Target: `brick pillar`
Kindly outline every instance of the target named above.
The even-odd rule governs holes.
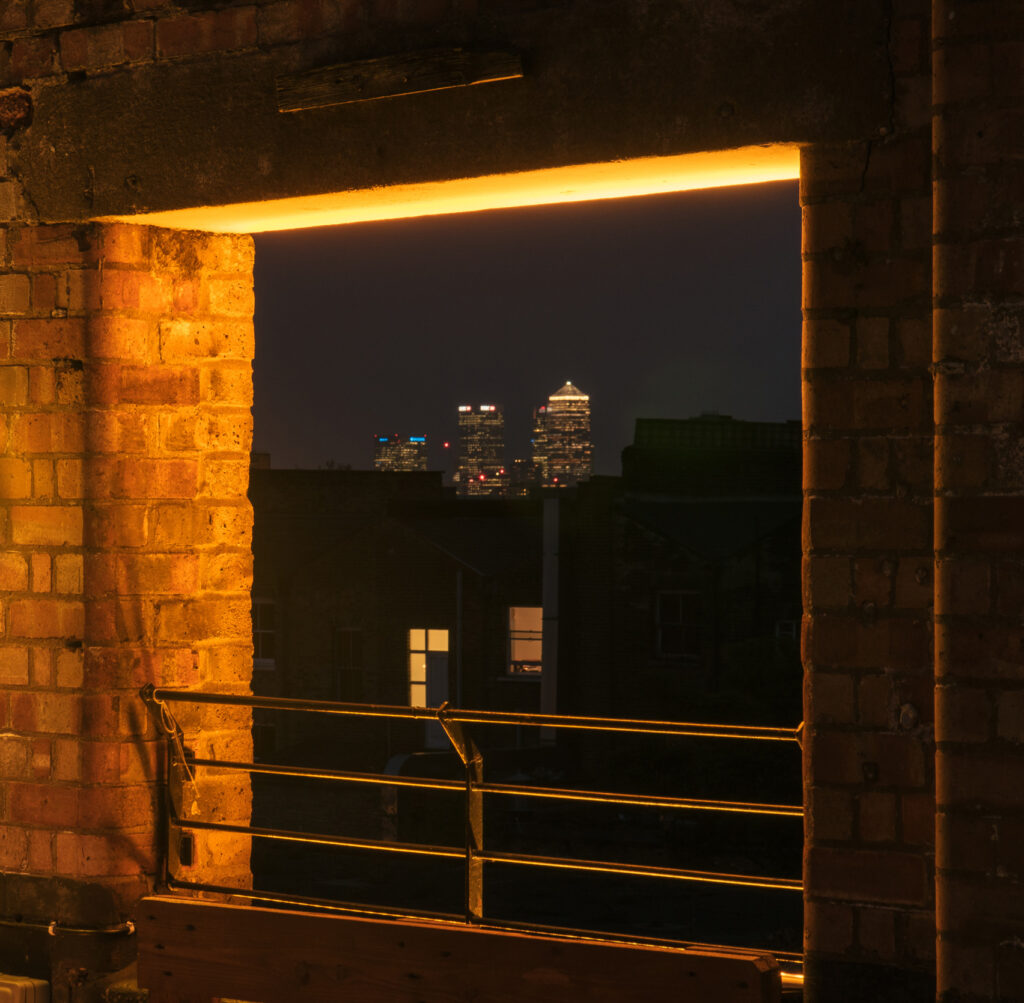
[[[935,314],[936,457],[936,718],[938,983],[942,1001],[1020,1000],[1024,998],[1024,721],[1024,210],[1024,8],[1018,0],[936,0],[934,11]]]
[[[816,1003],[923,1000],[934,994],[931,598],[932,594],[932,438],[930,294],[931,227],[927,2],[898,3],[890,29],[890,53],[894,74],[893,118],[889,128],[874,141],[807,148],[801,162],[801,199],[803,204],[805,496],[804,561],[805,767],[805,914],[806,1000]]]
[[[252,247],[250,239],[96,224],[15,227],[8,231],[0,287],[5,319],[0,333],[0,585],[5,590],[0,648],[0,917],[82,926],[105,925],[132,915],[138,897],[151,889],[163,865],[156,796],[161,759],[156,729],[137,693],[144,683],[247,690],[250,677],[251,512],[246,496],[251,429]],[[250,744],[248,715],[210,713],[181,716],[197,751],[248,759]],[[247,841],[232,837],[198,841],[193,879],[228,883],[249,881]],[[203,817],[248,821],[250,796],[247,782],[216,780],[199,789]]]

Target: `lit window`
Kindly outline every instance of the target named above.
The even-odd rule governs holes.
[[[542,670],[542,630],[543,608],[538,606],[515,606],[509,608],[509,649],[508,672],[514,675],[529,674],[538,675]]]
[[[656,603],[656,652],[659,657],[673,658],[696,657],[700,652],[700,597],[698,592],[674,591],[658,592]]]
[[[447,698],[447,659],[449,633],[447,629],[410,629],[409,634],[409,658],[408,663],[409,685],[409,705],[413,707],[437,706]]]
[[[276,603],[273,599],[253,597],[251,610],[254,657],[254,669],[272,670],[276,667],[277,645],[277,626]]]

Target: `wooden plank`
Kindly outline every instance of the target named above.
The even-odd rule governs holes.
[[[521,59],[517,54],[501,52],[475,52],[452,48],[390,56],[322,67],[300,73],[277,77],[276,84],[278,111],[293,112],[329,106],[367,101],[520,78],[523,74]]]
[[[697,951],[475,929],[471,927],[378,920],[251,907],[159,896],[142,900],[137,923],[140,984],[150,990],[150,1003],[177,1003],[223,997],[268,1003],[433,1003],[612,1003],[662,1001],[676,1003],[779,1003],[781,990],[779,967],[772,957],[715,948]]]

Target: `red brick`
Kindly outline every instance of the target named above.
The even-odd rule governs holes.
[[[847,841],[852,837],[854,800],[848,791],[816,786],[807,788],[807,838],[816,844],[822,841]]]
[[[14,39],[11,49],[10,62],[10,72],[14,82],[21,82],[36,78],[49,76],[57,72],[57,47],[54,38],[46,36],[39,37],[25,37]]]
[[[200,398],[203,403],[220,404],[248,407],[252,404],[253,385],[251,363],[241,364],[224,363],[213,367],[203,367],[200,373]]]
[[[845,368],[850,364],[851,333],[849,325],[840,321],[810,316],[804,320],[803,333],[802,365],[804,369],[822,369]],[[809,301],[804,304],[805,310],[811,310],[813,305]]]
[[[27,648],[10,644],[4,644],[0,649],[0,686],[23,686],[29,684],[29,660]]]
[[[896,839],[896,796],[888,793],[863,793],[858,798],[858,834],[865,843],[878,843],[891,842]]]
[[[5,457],[0,459],[0,498],[8,501],[29,499],[32,495],[31,465],[27,460]],[[0,581],[3,576],[3,568],[0,564]]]
[[[810,676],[810,720],[816,724],[823,723],[834,723],[849,724],[855,722],[854,695],[853,679],[848,674],[816,672]]]
[[[89,327],[89,345],[91,358],[100,359],[118,359],[133,362],[145,362],[150,356],[149,338],[151,325],[146,320],[128,317],[107,315],[92,317]],[[122,272],[121,275],[131,275],[135,274]]]
[[[14,407],[26,404],[28,397],[28,367],[5,365],[0,367],[0,397],[8,407]]]
[[[997,697],[998,719],[998,725],[997,732],[999,737],[1017,743],[1024,743],[1024,691],[1018,690],[999,693]]]
[[[9,239],[12,264],[37,268],[46,265],[69,264],[82,264],[90,245],[88,233],[85,229],[69,224],[50,225],[22,227],[12,231]]]
[[[32,591],[36,593],[50,593],[52,584],[52,577],[51,556],[46,553],[32,553],[31,559]]]
[[[924,859],[917,855],[893,851],[846,850],[813,846],[809,852],[807,885],[809,895],[890,904],[917,904],[926,901],[931,894]]]
[[[97,500],[112,499],[141,500],[171,498],[189,499],[195,497],[199,486],[199,474],[198,461],[190,459],[117,458],[104,456],[96,458],[89,463],[84,473],[85,485],[90,497]]]
[[[10,510],[12,540],[15,544],[53,546],[80,546],[82,542],[82,509],[74,506],[22,506],[14,505]]]
[[[803,478],[805,490],[818,491],[839,489],[845,486],[852,472],[850,457],[850,441],[845,439],[829,439],[811,438],[804,445],[804,473]]]
[[[896,959],[896,944],[895,929],[896,911],[891,909],[858,908],[856,912],[857,922],[857,939],[860,947],[866,953],[887,961]]]
[[[851,733],[821,732],[810,736],[810,762],[815,783],[861,785],[868,781],[878,788],[922,788],[928,780],[922,740],[913,736],[866,733]]]
[[[16,824],[38,824],[71,827],[75,825],[78,813],[78,791],[74,788],[51,784],[9,783],[8,788],[8,809],[11,820]]]
[[[156,46],[158,56],[171,58],[255,46],[257,39],[255,7],[207,12],[192,16],[166,18],[158,21],[156,31]]]
[[[97,786],[83,789],[79,796],[78,811],[78,822],[80,827],[88,829],[143,828],[155,828],[157,812],[158,793],[154,786],[136,785],[126,786]]]
[[[151,420],[148,414],[132,411],[98,411],[90,413],[86,429],[86,448],[93,453],[143,453],[148,451],[148,437]]]
[[[994,723],[995,712],[992,699],[987,691],[963,686],[940,685],[936,687],[936,741],[943,742],[987,743],[991,741]]]
[[[73,602],[62,599],[36,599],[32,600],[16,600],[10,603],[10,634],[15,637],[38,638],[59,638],[74,639],[83,637],[85,619],[83,605],[79,602]]]
[[[28,854],[28,837],[25,831],[12,825],[0,826],[0,868],[6,871],[17,872],[24,872],[27,866]]]
[[[30,390],[29,399],[32,404],[41,405],[54,404],[56,399],[56,373],[51,365],[31,366],[29,372],[29,380]]]
[[[890,726],[895,716],[895,696],[891,678],[885,674],[870,674],[860,680],[858,688],[858,721],[864,728],[884,728]]]
[[[68,319],[16,320],[13,330],[13,350],[15,358],[30,359],[47,359],[59,357],[83,358],[85,348],[85,325],[83,319]]]
[[[85,540],[87,546],[100,549],[124,547],[140,547],[146,545],[148,528],[147,506],[139,504],[103,504],[98,502],[89,506],[85,528]],[[185,545],[188,540],[181,540]]]
[[[848,954],[853,941],[853,910],[850,906],[833,902],[816,901],[812,899],[805,902],[806,947],[809,954],[827,954],[844,956]]]
[[[11,695],[11,718],[14,728],[21,732],[36,733],[67,734],[78,735],[82,723],[81,706],[81,698],[76,694],[47,693],[42,692],[18,692]]]
[[[154,873],[156,865],[156,853],[155,840],[152,835],[114,832],[104,835],[90,835],[70,833],[58,833],[56,837],[57,870],[59,874],[78,877],[103,877],[138,874],[143,872]]]
[[[154,30],[153,21],[127,21],[121,26],[122,32],[122,46],[126,60],[133,62],[148,60],[152,59],[154,55]]]
[[[163,685],[191,685],[198,682],[198,670],[190,648],[147,648],[118,646],[114,647],[90,647],[87,651],[87,660],[85,674],[89,686],[95,688],[128,689],[136,691],[148,683]]]
[[[870,604],[877,609],[891,605],[896,565],[892,558],[863,558],[853,561],[853,598],[856,604],[864,609],[864,604]]]
[[[33,7],[33,23],[36,28],[50,28],[57,27],[72,23],[74,19],[74,5],[73,0],[35,0]]]
[[[851,499],[811,497],[804,506],[804,516],[807,535],[805,542],[813,550],[841,550],[848,553],[851,549],[882,550],[926,550],[932,542],[932,518],[930,505],[913,500],[893,499]]]
[[[983,746],[962,752],[940,747],[936,751],[937,800],[941,806],[980,807],[984,809],[1019,808],[1019,793],[1024,787],[1024,756],[1005,753],[997,748]]]
[[[934,912],[920,913],[906,910],[903,917],[903,941],[910,957],[916,959],[934,962],[936,951],[936,929]]]
[[[132,368],[126,367],[120,371],[117,401],[134,404],[194,404],[199,402],[199,375],[194,369],[177,367]]]

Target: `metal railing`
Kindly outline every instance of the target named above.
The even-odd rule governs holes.
[[[148,686],[141,691],[167,737],[166,806],[168,829],[241,834],[267,840],[404,855],[464,860],[465,878],[463,915],[373,907],[299,895],[256,891],[182,880],[165,873],[167,888],[217,892],[270,902],[312,906],[348,913],[475,924],[494,928],[570,932],[574,935],[682,945],[682,941],[662,941],[486,919],[484,908],[484,865],[488,863],[796,892],[803,890],[799,879],[487,850],[484,841],[484,803],[486,797],[515,797],[730,814],[802,818],[802,806],[662,796],[484,781],[482,753],[466,729],[467,725],[505,725],[754,742],[801,743],[801,729],[468,710],[360,704],[178,690]],[[346,784],[464,793],[465,841],[461,847],[356,838],[180,817],[170,790],[172,776],[192,779],[201,767],[269,776],[326,780]],[[464,779],[424,778],[196,757],[184,745],[184,734],[167,705],[175,702],[353,717],[438,722],[463,765]],[[772,950],[777,958],[798,964],[800,955]]]

